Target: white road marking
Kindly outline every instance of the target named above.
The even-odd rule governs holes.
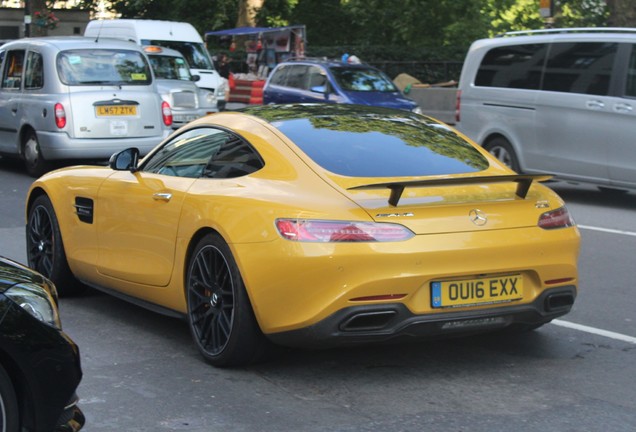
[[[550,322],[558,326],[559,326],[577,330],[589,333],[606,337],[617,340],[634,344],[636,344],[636,337],[634,337],[614,332],[609,331],[587,326],[560,320],[554,320]]]
[[[598,227],[583,225],[576,225],[581,229],[583,229],[596,231],[610,233],[623,235],[632,236],[636,237],[636,232],[627,231]]]

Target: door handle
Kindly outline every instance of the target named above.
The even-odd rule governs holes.
[[[633,111],[632,105],[624,103],[619,103],[614,106],[614,111],[620,113],[629,113]]]
[[[597,110],[603,109],[605,106],[605,105],[602,101],[598,100],[589,100],[586,102],[586,106],[588,109]]]
[[[172,194],[170,193],[164,192],[162,193],[157,193],[153,194],[153,199],[156,201],[163,201],[168,202],[171,200],[172,196]]]

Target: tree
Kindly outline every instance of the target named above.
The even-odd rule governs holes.
[[[606,0],[608,11],[609,9],[608,25],[614,27],[636,27],[636,0]]]

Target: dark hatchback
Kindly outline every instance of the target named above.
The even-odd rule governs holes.
[[[0,431],[5,432],[27,431],[31,432],[78,431],[84,426],[84,416],[77,404],[76,390],[81,380],[82,374],[78,347],[61,329],[57,306],[57,293],[54,285],[40,274],[10,260],[0,257]]]

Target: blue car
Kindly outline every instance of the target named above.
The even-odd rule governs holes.
[[[270,75],[263,89],[263,104],[304,103],[334,103],[368,105],[399,109],[421,113],[420,109],[416,102],[409,98],[404,96],[388,77],[380,70],[365,64],[355,64],[332,60],[322,60],[305,59],[283,62],[277,65]]]

